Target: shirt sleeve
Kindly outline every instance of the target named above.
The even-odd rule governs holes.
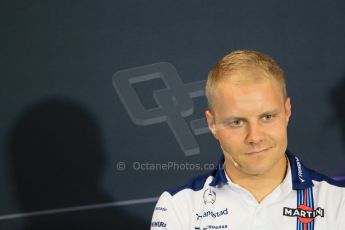
[[[341,213],[344,213],[342,214],[341,214],[339,218],[342,220],[341,229],[345,229],[345,217],[344,219],[345,211],[345,199],[343,199],[341,206]]]
[[[180,229],[178,230],[188,229],[187,223],[183,223],[183,213],[179,210],[174,201],[172,196],[167,192],[164,192],[160,197],[155,207],[155,209],[152,217],[151,226],[151,230],[163,229],[168,230],[173,230]]]

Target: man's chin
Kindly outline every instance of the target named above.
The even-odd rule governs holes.
[[[263,167],[254,166],[256,167],[241,167],[241,171],[249,176],[260,176],[264,175],[269,171],[268,167],[261,166]]]

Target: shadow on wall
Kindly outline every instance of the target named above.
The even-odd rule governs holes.
[[[28,212],[94,204],[114,201],[104,193],[101,187],[101,177],[103,170],[105,158],[105,154],[100,142],[100,133],[96,123],[96,119],[87,111],[76,104],[58,99],[51,99],[32,108],[24,113],[15,126],[10,137],[9,148],[9,166],[12,170],[13,181],[16,193],[16,198],[22,212]],[[130,215],[120,208],[112,207],[98,209],[61,213],[28,217],[25,221],[27,230],[52,230],[75,229],[85,230],[116,229],[142,229],[150,223]],[[21,221],[20,218],[6,221]]]
[[[338,123],[339,122],[341,126],[341,130],[344,142],[345,144],[345,75],[344,75],[338,85],[332,90],[331,95],[331,101],[335,112],[335,116]],[[345,176],[341,178],[340,178],[344,183],[345,185]]]

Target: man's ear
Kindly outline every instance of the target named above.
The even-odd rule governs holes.
[[[211,111],[207,110],[205,112],[206,120],[207,118],[208,127],[211,132],[216,139],[218,139],[217,136],[216,129],[215,120],[214,116]]]
[[[285,110],[286,119],[287,123],[288,123],[291,116],[291,102],[290,97],[288,97],[285,102],[285,106],[284,104]]]

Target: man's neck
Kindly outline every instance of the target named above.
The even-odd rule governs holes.
[[[247,174],[241,171],[229,162],[225,165],[226,173],[233,183],[240,185],[243,188],[247,190],[254,196],[258,203],[259,203],[268,195],[273,192],[274,189],[281,184],[284,179],[286,175],[287,170],[288,162],[287,158],[285,157],[278,162],[273,168],[264,174],[260,175],[253,175]]]

